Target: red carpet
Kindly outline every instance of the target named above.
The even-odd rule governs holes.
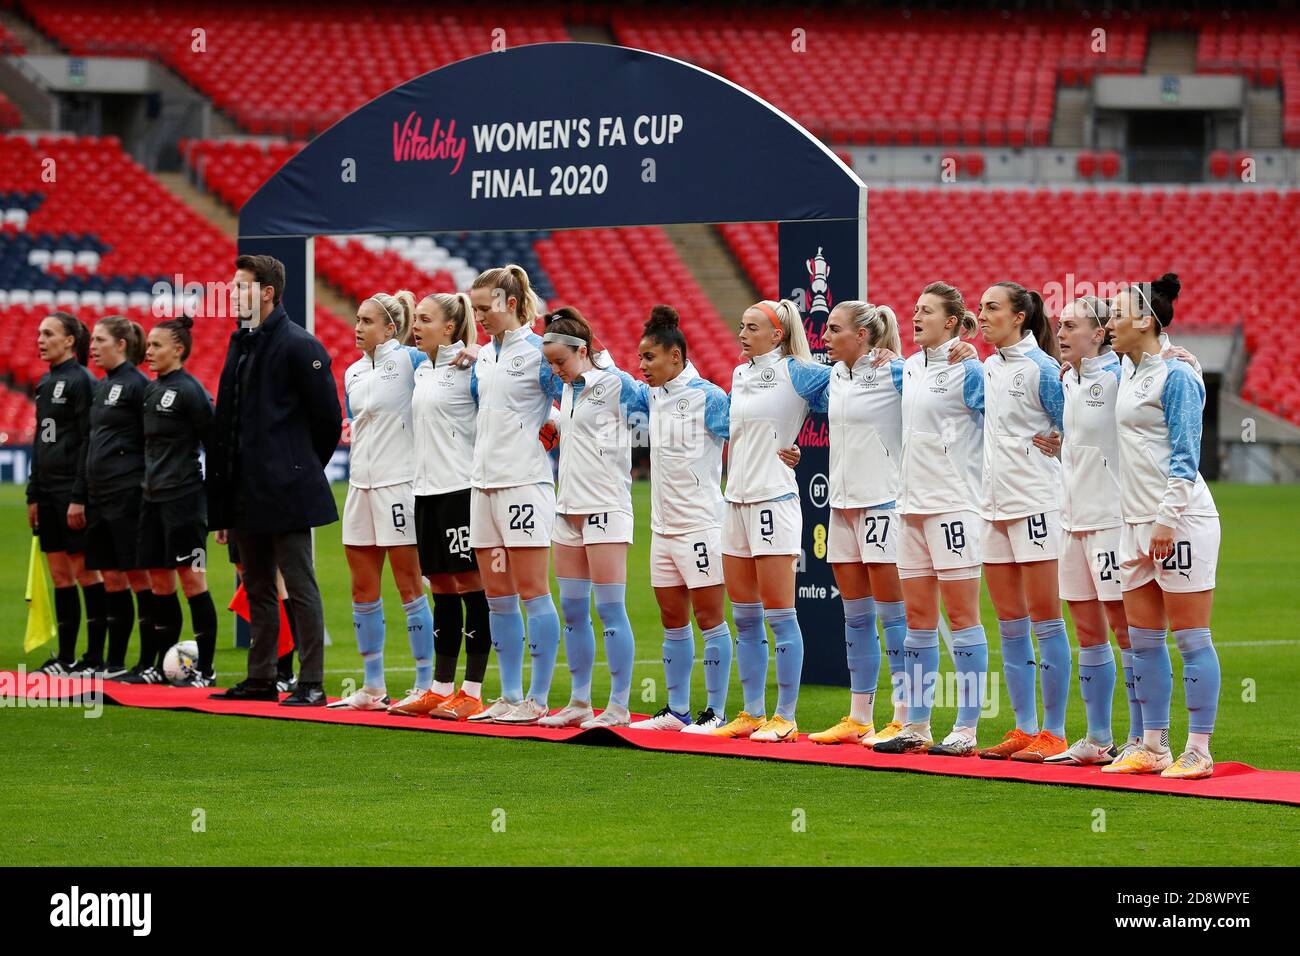
[[[584,731],[473,724],[319,708],[285,708],[269,702],[231,703],[210,699],[211,690],[103,682],[105,701],[125,706],[387,728],[559,742],[637,747],[645,750],[810,763],[874,770],[901,771],[986,779],[1149,792],[1174,795],[1300,805],[1300,772],[1268,771],[1235,762],[1217,763],[1213,778],[1197,781],[1166,780],[1157,776],[1123,776],[1104,774],[1098,769],[1036,765],[978,759],[876,754],[859,746],[821,746],[804,740],[791,744],[764,744],[691,735],[629,730],[625,728]],[[0,696],[13,697],[68,699],[92,692],[87,680],[54,678],[45,687],[42,675],[26,674],[26,686],[19,689],[16,672],[0,671]]]

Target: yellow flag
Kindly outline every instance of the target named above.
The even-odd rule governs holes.
[[[24,653],[28,653],[56,637],[56,625],[52,609],[52,603],[45,571],[44,560],[39,548],[39,539],[33,535],[25,597],[28,607],[28,615],[24,645]]]

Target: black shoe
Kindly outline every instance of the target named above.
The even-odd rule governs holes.
[[[210,699],[237,701],[278,701],[279,695],[273,683],[269,681],[249,678],[236,684],[223,692],[209,695]]]
[[[93,659],[88,656],[84,656],[70,667],[70,676],[91,678],[105,669],[102,660]]]
[[[36,671],[51,676],[70,676],[70,666],[62,661],[57,655],[53,655]]]
[[[282,706],[313,707],[327,705],[327,697],[321,683],[307,682],[298,682],[296,688],[290,695],[280,702]]]
[[[138,670],[133,669],[130,673],[119,678],[119,682],[129,684],[163,684],[167,683],[165,676],[157,669],[151,666]]]
[[[117,681],[131,672],[124,665],[114,664],[105,664],[102,670],[102,675],[103,679]]]
[[[290,672],[287,675],[283,674],[277,677],[276,686],[277,691],[281,693],[292,693],[297,689],[298,683],[297,677]]]

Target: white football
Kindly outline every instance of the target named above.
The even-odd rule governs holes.
[[[163,670],[167,679],[173,682],[190,678],[196,673],[198,662],[198,650],[196,642],[192,640],[186,640],[173,645],[164,655]]]

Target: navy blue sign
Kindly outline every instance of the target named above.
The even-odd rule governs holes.
[[[843,609],[831,567],[826,561],[829,524],[829,429],[826,415],[819,413],[809,414],[797,441],[802,453],[797,472],[803,517],[803,549],[796,586],[798,616],[805,639],[804,678],[805,682],[848,686],[849,680],[843,637]],[[825,362],[824,327],[836,302],[866,297],[865,235],[858,221],[826,223],[782,223],[779,227],[779,293],[799,306],[814,359]]]
[[[774,107],[738,86],[688,63],[653,53],[600,44],[548,43],[483,54],[427,73],[375,99],[325,131],[285,165],[242,207],[240,236],[271,236],[621,226],[661,223],[857,219],[862,184],[824,145]]]

